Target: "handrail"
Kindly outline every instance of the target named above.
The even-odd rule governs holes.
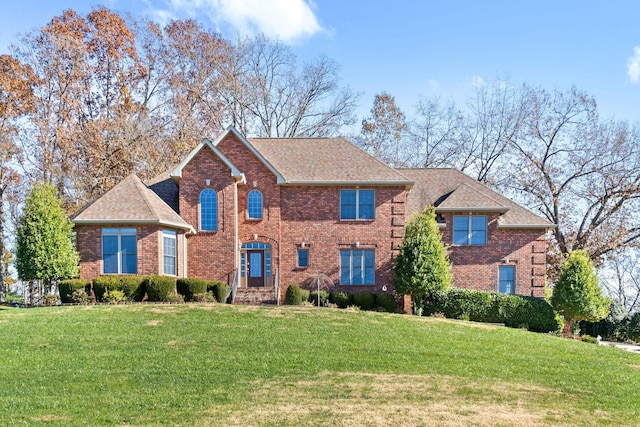
[[[232,285],[231,296],[231,301],[232,305],[234,303],[239,283],[239,269],[236,268],[234,271],[234,277]]]
[[[275,269],[274,286],[275,301],[276,305],[279,305],[279,272],[277,268]]]

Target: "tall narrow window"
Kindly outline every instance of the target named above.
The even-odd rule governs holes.
[[[263,215],[263,200],[262,193],[257,190],[251,190],[248,194],[247,202],[248,204],[248,219],[262,219]]]
[[[300,268],[307,268],[309,265],[309,250],[307,249],[298,249],[297,252],[297,266]]]
[[[462,216],[453,216],[453,244],[458,245],[484,245],[487,241],[487,216],[479,216],[466,215]]]
[[[374,284],[375,270],[375,250],[366,249],[362,250],[340,250],[340,283],[344,285],[370,285]]]
[[[215,191],[211,189],[204,189],[200,195],[200,229],[203,231],[217,231],[218,216],[217,195]]]
[[[499,266],[499,293],[515,294],[515,266]]]
[[[340,220],[369,220],[374,219],[375,213],[375,195],[374,190],[368,189],[345,189],[340,191]]]
[[[176,232],[171,230],[163,230],[163,273],[166,275],[177,275],[177,265],[176,261],[177,255],[176,236]]]
[[[103,274],[137,274],[137,237],[135,228],[124,228],[120,229],[116,228],[104,228],[102,231],[102,248],[103,270]]]

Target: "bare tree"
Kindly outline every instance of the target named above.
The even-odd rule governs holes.
[[[463,113],[457,109],[454,103],[443,106],[438,99],[421,98],[416,107],[416,115],[409,124],[407,148],[408,153],[407,166],[414,167],[449,167],[454,166],[458,148],[461,143],[461,132],[463,128],[464,120]]]
[[[525,87],[525,99],[526,111],[523,130],[518,138],[510,144],[515,150],[516,165],[510,169],[510,182],[517,191],[527,196],[525,202],[557,226],[552,233],[560,255],[575,249],[585,249],[597,266],[603,258],[630,244],[636,244],[640,236],[640,222],[636,217],[640,192],[640,151],[638,130],[623,122],[599,123],[595,101],[592,97],[574,88],[564,92]]]
[[[628,313],[632,313],[640,309],[640,256],[637,249],[629,249],[607,259],[600,270],[601,281],[604,288],[609,296],[623,304]]]

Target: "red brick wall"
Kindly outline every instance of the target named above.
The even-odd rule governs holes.
[[[209,147],[204,147],[183,169],[181,179],[179,183],[179,205],[182,218],[196,229],[197,234],[187,237],[187,276],[227,282],[231,284],[234,267],[234,242],[235,234],[234,199],[235,183],[230,170]],[[200,231],[199,206],[200,193],[206,188],[210,188],[217,192],[218,210],[218,231]],[[205,184],[207,179],[211,180],[209,185]]]
[[[382,292],[382,287],[387,285],[387,291],[391,292],[393,288],[392,259],[397,255],[397,248],[404,234],[404,222],[406,195],[404,187],[365,187],[375,189],[375,219],[371,221],[340,221],[340,189],[349,187],[325,186],[310,187],[284,186],[281,189],[282,215],[282,234],[280,256],[280,282],[283,286],[281,298],[289,285],[295,282],[310,289],[312,277],[319,273],[327,274],[332,280],[336,290]],[[375,253],[376,272],[374,285],[339,285],[340,249],[354,249],[357,241],[361,249],[373,249]],[[309,252],[309,266],[305,268],[297,268],[297,250],[303,241]]]
[[[453,284],[457,287],[490,291],[498,291],[499,271],[499,265],[511,265],[516,267],[516,293],[522,295],[544,297],[545,275],[545,253],[546,249],[545,230],[527,229],[509,229],[497,227],[498,213],[471,213],[475,215],[486,215],[488,223],[487,238],[487,244],[474,246],[452,245],[453,224],[453,213],[443,213],[447,226],[441,229],[444,243],[449,245],[449,254],[452,265]]]
[[[162,230],[167,228],[156,225],[139,225],[135,227],[125,224],[109,224],[108,226],[96,225],[75,225],[76,243],[80,256],[80,278],[91,280],[97,276],[103,274],[102,249],[102,228],[137,228],[137,275],[149,275],[162,274]],[[183,232],[177,231],[177,251],[178,277],[184,276],[182,267],[183,261]]]

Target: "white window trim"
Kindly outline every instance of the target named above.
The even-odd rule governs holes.
[[[178,264],[178,245],[177,232],[173,230],[162,230],[162,271],[162,275],[171,276],[177,276]],[[174,249],[175,249],[173,257],[174,261],[174,269],[175,267],[174,273],[167,273],[165,270],[165,256],[172,256],[165,254],[165,238],[174,239]]]
[[[488,219],[486,215],[454,215],[452,221],[452,242],[457,246],[483,246],[487,245],[488,239]],[[471,243],[473,231],[472,226],[472,217],[483,217],[485,220],[485,239],[484,243]],[[461,244],[455,244],[455,233],[456,232],[455,225],[455,218],[457,217],[467,218],[468,221],[467,226],[467,243]]]
[[[138,269],[137,262],[138,255],[137,240],[137,228],[102,228],[101,233],[101,250],[102,274],[107,275],[116,275],[129,274],[133,275],[137,274]],[[122,273],[122,236],[136,236],[136,273]],[[104,236],[116,236],[118,244],[117,260],[118,264],[116,273],[105,273],[104,250]],[[108,230],[114,230],[112,231],[106,231]]]
[[[375,206],[376,194],[375,189],[367,188],[360,189],[358,188],[344,188],[340,190],[340,202],[339,211],[340,221],[371,221],[375,220],[376,216],[376,210]],[[360,190],[373,191],[373,218],[359,218],[360,210]],[[356,191],[355,214],[355,218],[342,218],[342,197],[343,191]]]

